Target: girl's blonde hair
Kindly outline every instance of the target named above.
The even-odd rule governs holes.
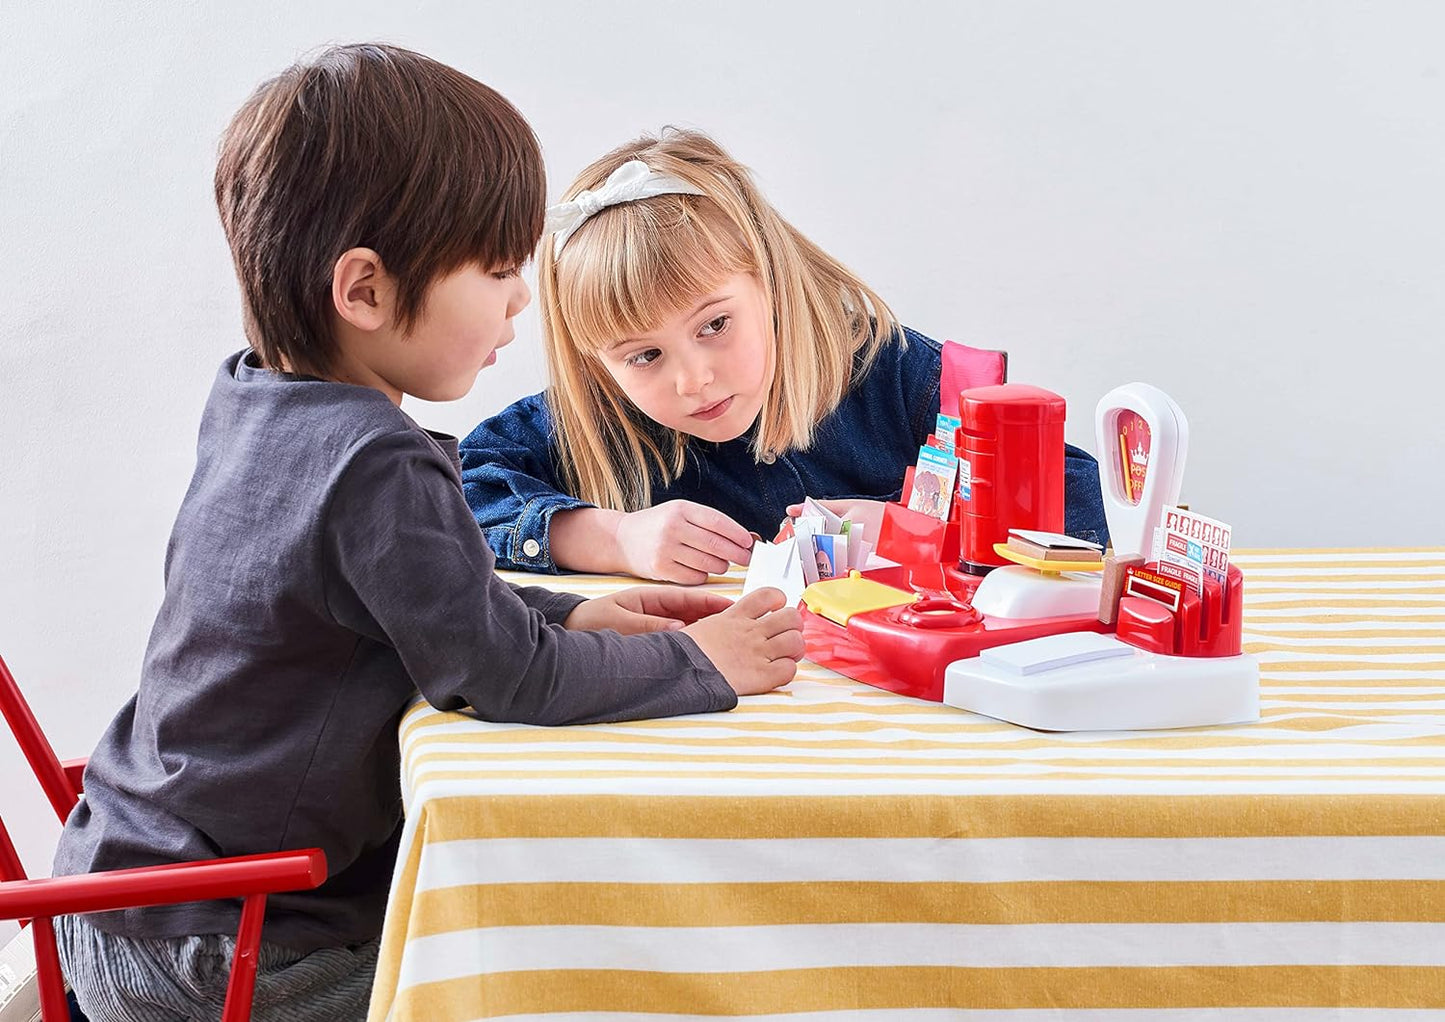
[[[891,311],[873,291],[784,220],[757,190],[746,169],[703,133],[668,128],[659,138],[644,136],[615,149],[582,171],[564,197],[598,187],[623,163],[635,159],[698,188],[703,195],[669,194],[607,207],[589,218],[554,257],[552,236],[544,237],[538,263],[538,288],[545,348],[552,379],[548,399],[564,483],[579,498],[599,506],[631,512],[650,505],[652,470],[667,484],[683,472],[688,435],[659,427],[633,406],[601,363],[602,349],[620,339],[650,333],[660,322],[737,273],[749,273],[759,282],[772,315],[773,379],[751,446],[757,459],[811,446],[815,425],[838,405],[856,372],[866,371],[879,347],[899,331]]]

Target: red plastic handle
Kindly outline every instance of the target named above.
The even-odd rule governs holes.
[[[964,627],[981,621],[981,615],[972,606],[944,597],[926,597],[909,605],[900,612],[899,618],[900,622],[911,627],[928,629]]]

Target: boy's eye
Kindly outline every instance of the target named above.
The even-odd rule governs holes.
[[[643,368],[655,361],[661,354],[659,349],[654,348],[640,351],[628,357],[624,360],[625,364],[638,368]]]
[[[725,331],[730,320],[730,316],[726,315],[721,315],[706,323],[702,328],[700,332],[702,336],[714,336]]]
[[[513,278],[520,274],[521,269],[520,265],[501,271],[495,271],[491,274],[495,279],[503,280]]]

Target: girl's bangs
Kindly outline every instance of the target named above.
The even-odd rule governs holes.
[[[735,229],[713,203],[696,196],[668,195],[608,208],[595,215],[570,238],[556,266],[558,304],[575,345],[592,354],[626,339],[650,333],[674,313],[691,305],[735,272],[756,272],[754,261]]]

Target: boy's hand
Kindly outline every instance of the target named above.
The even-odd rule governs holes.
[[[689,624],[727,609],[733,604],[727,597],[714,592],[663,586],[637,586],[601,597],[594,598],[577,605],[565,620],[564,627],[574,630],[591,630],[612,629],[624,634],[629,634],[680,629]]]
[[[732,563],[746,565],[750,559],[753,537],[747,530],[720,511],[691,501],[675,500],[623,515],[616,527],[615,541],[627,572],[636,576],[694,585],[706,582],[709,575],[725,573]]]
[[[738,695],[760,694],[786,684],[794,678],[798,661],[805,655],[800,613],[793,607],[784,607],[785,595],[779,590],[771,587],[755,590],[723,611],[689,625],[683,630],[698,644]]]
[[[815,502],[836,514],[841,518],[847,518],[864,526],[864,541],[876,544],[884,514],[885,503],[880,501],[861,500],[821,500]],[[788,506],[787,512],[790,517],[795,517],[804,512],[802,503]]]

